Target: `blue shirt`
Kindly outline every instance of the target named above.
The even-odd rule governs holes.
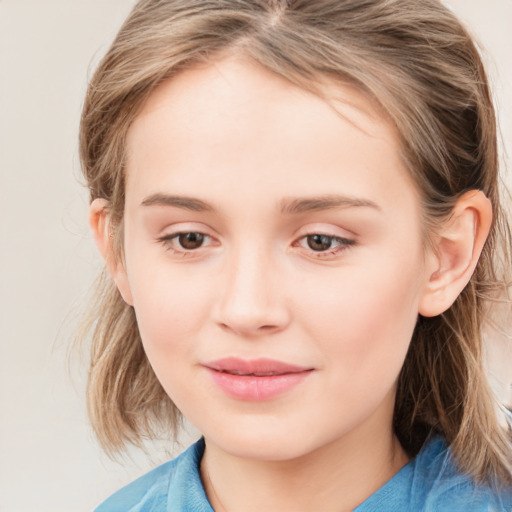
[[[449,450],[442,438],[434,438],[427,442],[418,455],[401,469],[398,473],[352,512],[512,512],[512,489],[500,492],[494,492],[487,486],[475,486],[470,478],[457,471]],[[199,466],[204,450],[204,440],[200,439],[178,457],[158,467],[121,489],[96,508],[95,512],[213,512],[200,479]]]

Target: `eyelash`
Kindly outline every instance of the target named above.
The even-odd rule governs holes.
[[[314,257],[319,259],[337,255],[355,245],[355,240],[324,233],[318,232],[306,234],[302,236],[292,244],[295,247],[301,247],[309,251]],[[157,239],[165,248],[174,254],[184,257],[191,257],[195,252],[204,247],[203,243],[197,248],[191,249],[185,248],[179,241],[180,237],[187,235],[194,235],[202,237],[202,241],[213,240],[210,236],[200,232],[190,231],[183,231],[164,236]],[[314,250],[309,243],[313,237],[323,237],[325,242],[331,245],[334,243],[338,246],[331,249],[331,246],[323,250]],[[181,248],[177,249],[173,246],[177,243],[181,244]],[[304,247],[301,243],[303,241],[310,247]]]

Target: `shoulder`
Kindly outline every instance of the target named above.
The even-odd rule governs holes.
[[[169,484],[179,458],[168,462],[147,473],[124,487],[111,496],[96,508],[94,512],[135,512],[149,510],[166,510],[165,502],[167,499]]]
[[[132,482],[115,493],[98,506],[94,512],[163,512],[168,510],[168,499],[174,488],[177,494],[176,499],[180,498],[179,494],[183,492],[181,482],[187,482],[187,486],[193,485],[188,496],[194,498],[193,492],[201,494],[202,490],[198,468],[199,462],[204,450],[204,443],[202,439],[191,446],[180,455],[174,459],[161,465]]]
[[[416,484],[412,488],[417,498],[422,498],[424,512],[453,512],[457,511],[472,512],[512,512],[512,489],[500,488],[475,484],[471,477],[461,472],[458,468],[450,449],[442,438],[435,438],[428,442],[415,460],[415,470]]]
[[[433,438],[427,442],[418,455],[371,497],[356,509],[357,512],[390,512],[400,510],[413,510],[417,512],[512,512],[512,489],[494,489],[487,486],[475,484],[470,477],[459,471],[453,457],[450,449],[442,438]]]

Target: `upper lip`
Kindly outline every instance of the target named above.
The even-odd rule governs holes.
[[[209,362],[204,365],[208,368],[221,372],[230,373],[236,375],[254,375],[267,376],[297,373],[311,370],[313,368],[294,365],[280,361],[264,358],[248,360],[232,357],[225,358]]]

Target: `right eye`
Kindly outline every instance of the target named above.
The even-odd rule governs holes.
[[[179,232],[168,235],[166,235],[158,239],[165,247],[175,252],[182,253],[190,252],[212,243],[212,238],[204,233],[196,232]]]

